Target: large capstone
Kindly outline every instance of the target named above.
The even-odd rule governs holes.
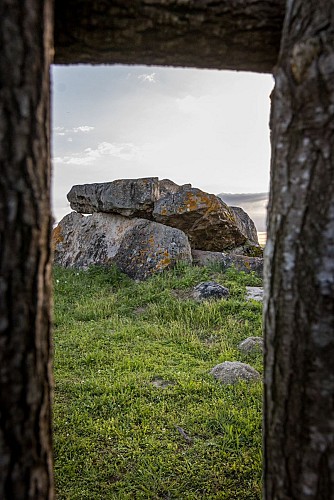
[[[110,182],[78,185],[73,186],[67,196],[69,202],[72,209],[79,213],[86,214],[91,214],[96,212],[120,214],[129,217],[141,217],[151,219],[154,203],[159,197],[159,181],[157,177],[150,178],[128,179],[121,179]]]
[[[54,262],[62,266],[86,269],[92,265],[115,265],[126,274],[135,279],[144,279],[155,273],[171,268],[178,262],[192,263],[191,250],[187,236],[180,230],[168,227],[152,221],[137,218],[129,219],[120,215],[97,213],[85,217],[80,214],[73,212],[63,218],[53,232]]]

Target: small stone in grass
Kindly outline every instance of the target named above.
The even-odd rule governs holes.
[[[263,338],[261,337],[252,336],[244,340],[238,345],[238,349],[242,352],[246,353],[255,352],[263,352]]]
[[[217,283],[212,281],[203,282],[194,287],[193,296],[196,300],[220,299],[229,297],[229,290],[221,285]]]
[[[222,363],[215,366],[209,373],[217,380],[224,384],[234,384],[241,380],[251,381],[260,379],[260,374],[253,368],[250,365],[236,361],[232,362],[226,361]]]

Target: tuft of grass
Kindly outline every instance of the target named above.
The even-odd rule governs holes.
[[[248,362],[262,373],[262,357],[260,353],[242,354],[237,350],[238,343],[249,336],[261,335],[262,304],[244,301],[246,285],[261,285],[259,278],[232,270],[224,273],[212,268],[181,266],[143,282],[133,282],[114,268],[92,268],[85,272],[54,268],[55,378],[54,431],[57,496],[58,500],[145,499],[261,499],[261,423],[262,383],[222,386],[209,375],[210,368],[228,359]],[[197,303],[191,297],[190,290],[200,282],[214,279],[230,289],[230,299]]]

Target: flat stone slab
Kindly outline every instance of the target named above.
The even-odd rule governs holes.
[[[128,217],[134,217],[151,218],[154,203],[159,197],[159,181],[157,177],[150,178],[128,179],[121,179],[110,182],[78,185],[73,186],[67,196],[69,202],[72,209],[79,213],[86,214],[91,214],[97,212],[119,214]]]

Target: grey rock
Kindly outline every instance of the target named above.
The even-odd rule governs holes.
[[[215,264],[219,266],[223,270],[233,267],[239,271],[243,271],[249,273],[253,271],[257,274],[262,277],[263,273],[263,258],[257,257],[249,257],[235,254],[220,252],[214,252],[198,250],[192,250],[193,263],[200,266],[205,266]]]
[[[190,184],[179,185],[172,181],[168,179],[164,179],[159,181],[159,198],[161,198],[167,195],[176,193],[183,189],[188,188],[188,189],[192,187],[192,185]]]
[[[227,298],[229,295],[229,290],[221,285],[212,281],[207,282],[203,282],[195,286],[192,296],[197,300],[207,300],[212,299],[219,300],[217,299]]]
[[[143,219],[129,219],[120,215],[97,213],[85,217],[77,213],[73,212],[63,218],[53,232],[54,262],[64,267],[72,267],[85,269],[92,265],[110,265],[114,264],[122,271],[134,279],[145,279],[155,273],[171,268],[179,261],[192,263],[191,250],[187,237],[182,231]]]
[[[263,301],[264,290],[263,287],[252,287],[248,286],[247,288],[246,286],[246,300],[253,300],[261,302]]]
[[[139,217],[151,219],[154,203],[159,197],[159,182],[156,176],[151,178],[127,179],[121,179],[110,182],[78,185],[73,186],[67,196],[69,202],[72,209],[80,213],[89,214],[96,212],[112,213],[130,217]]]
[[[203,250],[216,251],[221,251],[227,248],[232,248],[244,244],[248,237],[242,232],[236,222],[234,214],[222,200],[213,194],[209,194],[195,188],[182,187],[175,193],[164,196],[155,202],[154,206],[153,217],[156,221],[166,225],[180,229],[186,233],[188,237],[192,248]]]
[[[263,347],[264,343],[262,337],[254,337],[254,336],[248,338],[244,340],[238,345],[238,349],[243,353],[260,352],[258,351],[263,352]]]
[[[248,240],[253,243],[259,245],[258,237],[256,227],[253,221],[245,211],[240,207],[229,206],[230,210],[234,213],[237,224],[242,232],[246,235]]]
[[[209,373],[217,380],[224,384],[234,384],[241,380],[249,381],[258,380],[261,378],[259,372],[247,364],[236,361],[233,362],[227,361],[222,363],[215,366]]]

